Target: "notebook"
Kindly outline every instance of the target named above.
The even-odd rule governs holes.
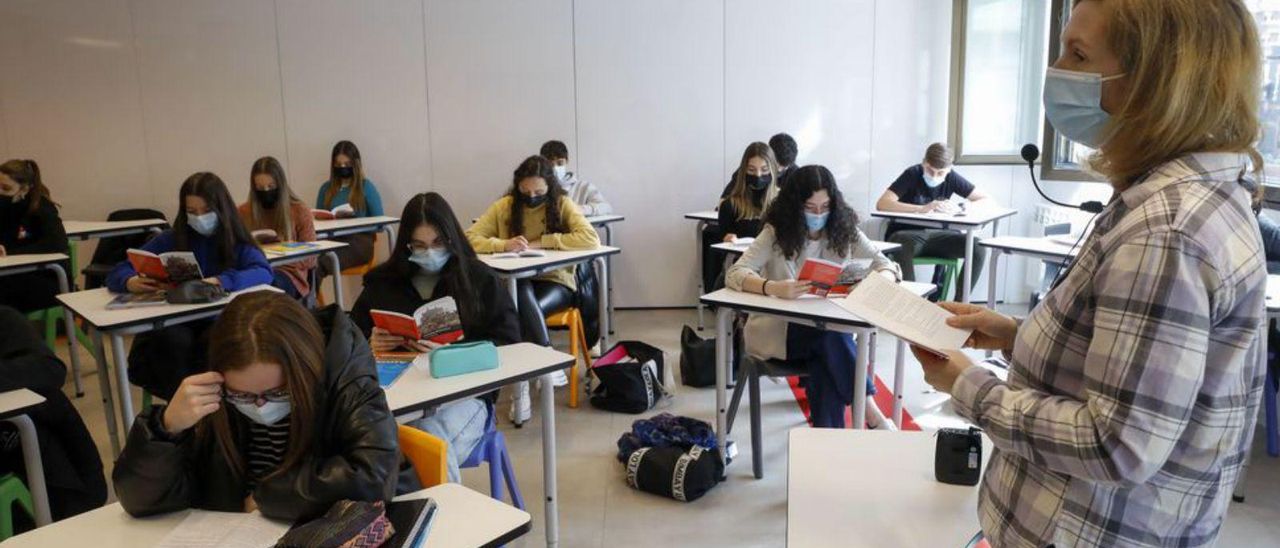
[[[407,361],[401,360],[390,360],[378,358],[376,362],[379,382],[380,386],[385,389],[393,385],[396,380],[401,377],[412,363],[412,360]]]
[[[413,500],[394,502],[390,503],[386,510],[386,516],[393,526],[396,532],[382,547],[386,548],[417,548],[424,545],[434,521],[438,508],[434,499],[426,498]]]

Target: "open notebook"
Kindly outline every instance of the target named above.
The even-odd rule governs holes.
[[[834,301],[843,308],[876,326],[914,345],[944,356],[946,351],[960,349],[972,331],[953,328],[944,321],[953,314],[882,276],[872,274],[854,287],[848,296]]]

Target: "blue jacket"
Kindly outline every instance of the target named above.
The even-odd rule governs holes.
[[[270,284],[273,278],[271,268],[263,253],[255,244],[237,244],[235,251],[235,263],[229,267],[215,264],[216,250],[214,241],[193,232],[190,237],[191,250],[206,277],[217,277],[222,286],[228,291],[236,291],[257,285]],[[127,280],[138,274],[129,261],[125,260],[115,266],[107,279],[107,287],[114,292],[127,292]],[[141,248],[156,255],[175,250],[175,236],[171,228],[151,240]]]
[[[357,217],[375,217],[384,215],[383,205],[376,187],[372,181],[366,178],[363,182],[363,194],[364,204],[351,204],[354,209]],[[326,181],[322,185],[317,195],[315,209],[331,210],[336,207],[349,202],[351,191],[350,187],[339,189],[331,205],[324,204],[324,197],[331,185],[331,181]]]

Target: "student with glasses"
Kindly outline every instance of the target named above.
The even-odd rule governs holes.
[[[185,378],[168,405],[157,405],[136,420],[113,472],[114,491],[125,510],[136,517],[194,508],[228,512],[259,511],[268,518],[289,521],[318,517],[338,500],[385,501],[394,496],[400,459],[397,438],[397,427],[379,383],[373,356],[358,327],[335,305],[311,313],[294,300],[280,293],[256,292],[239,296],[229,304],[210,331],[209,371]]]

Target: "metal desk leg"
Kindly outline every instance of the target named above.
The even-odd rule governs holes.
[[[390,225],[384,225],[381,230],[387,234],[387,242],[389,254],[388,257],[394,256],[395,240],[395,234]]]
[[[335,252],[331,251],[324,254],[330,265],[331,271],[335,274],[332,276],[335,304],[336,302],[341,309],[344,305],[341,269],[338,256]]]
[[[704,256],[703,258],[705,243],[703,240],[703,232],[706,226],[706,221],[699,221],[696,225],[696,232],[695,236],[696,246],[696,264],[698,293],[697,298],[697,313],[698,317],[697,328],[700,331],[704,329],[704,324],[703,315],[705,308],[699,297],[706,293],[703,281],[703,274],[701,270],[703,264]]]
[[[76,327],[71,308],[63,306],[66,333],[71,364],[73,384],[76,398],[83,397],[84,393],[82,385],[80,361],[77,349]],[[66,273],[60,265],[55,263],[49,266],[57,276],[60,295],[70,292],[69,280]]]
[[[902,429],[902,418],[904,401],[903,392],[903,378],[905,366],[905,359],[907,351],[907,345],[904,339],[898,338],[896,344],[895,367],[893,392],[894,396],[892,411],[892,419],[896,427],[900,430]]]
[[[122,336],[116,333],[110,334],[115,366],[118,398],[121,412],[121,420],[125,434],[129,432],[135,419],[130,389],[128,373],[128,363],[126,353],[124,349],[124,340]]]
[[[609,336],[613,330],[612,318],[610,313],[612,300],[609,294],[612,287],[609,279],[610,273],[608,262],[606,258],[598,258],[594,260],[600,282],[603,286],[600,291],[601,299],[599,303],[599,312],[602,324],[600,328],[600,347],[602,352],[609,348]],[[591,362],[588,355],[588,362]]]
[[[971,287],[973,271],[973,257],[975,241],[974,229],[965,230],[965,251],[963,269],[962,284],[960,290],[957,294],[962,295],[962,302],[966,303],[970,303],[972,299],[971,292]]]
[[[857,328],[856,333],[856,356],[854,382],[854,397],[852,413],[853,417],[853,429],[863,429],[865,425],[865,409],[867,397],[866,386],[871,334],[872,330],[865,328]]]
[[[36,526],[40,527],[52,523],[48,494],[36,430],[32,421],[27,415],[19,415],[5,420],[16,425],[20,433],[22,447],[27,478],[27,482],[30,486],[33,499]]]
[[[1000,256],[1004,253],[998,249],[990,249],[989,267],[988,294],[988,308],[994,311],[997,307],[998,300],[995,296],[997,291],[997,285],[999,262]],[[994,353],[989,350],[984,353],[989,359]]]
[[[726,461],[727,405],[726,384],[729,376],[730,358],[730,348],[733,343],[732,326],[733,311],[723,306],[718,309],[716,317],[716,366],[715,370],[716,406],[716,423],[717,447],[722,461]]]
[[[546,374],[541,377],[543,388],[540,395],[543,417],[543,450],[544,480],[546,541],[548,547],[554,547],[558,545],[558,520],[556,459],[554,405],[554,393],[551,374]]]
[[[121,442],[116,420],[112,389],[110,382],[110,372],[105,355],[104,337],[99,329],[92,329],[94,345],[93,352],[98,370],[97,374],[99,381],[101,398],[103,403],[103,409],[113,456],[118,457],[121,451]]]
[[[610,335],[614,335],[614,315],[615,307],[613,297],[613,290],[614,286],[612,276],[612,255],[605,258],[608,273],[607,277],[608,287],[608,291],[603,293],[607,295],[608,331],[601,331]],[[613,247],[612,230],[609,223],[601,226],[605,233],[605,244]],[[602,345],[601,351],[608,347]]]
[[[530,389],[530,385],[529,381],[521,381],[513,386],[514,389],[511,397],[513,407],[519,406],[517,402],[524,398],[529,397]],[[519,315],[518,284],[517,279],[513,277],[507,277],[503,279],[517,313]],[[545,384],[543,392],[553,392],[553,384]],[[513,423],[518,427],[523,426],[523,423]]]

